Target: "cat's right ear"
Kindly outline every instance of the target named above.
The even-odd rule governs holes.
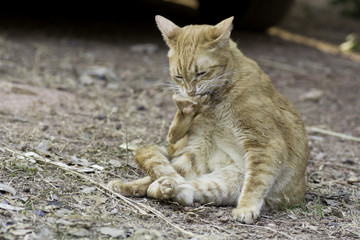
[[[159,29],[161,32],[165,41],[169,47],[172,45],[172,42],[176,36],[178,31],[181,28],[169,20],[159,15],[155,15],[155,20]]]

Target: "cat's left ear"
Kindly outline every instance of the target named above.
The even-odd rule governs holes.
[[[170,47],[172,41],[173,41],[177,34],[180,27],[179,27],[175,24],[169,20],[164,17],[157,15],[156,17],[155,15],[155,20],[159,29],[161,32],[165,41],[168,45]]]
[[[214,26],[214,43],[215,41],[218,45],[218,46],[222,47],[224,46],[229,42],[232,28],[232,24],[234,17],[230,17],[226,19]]]

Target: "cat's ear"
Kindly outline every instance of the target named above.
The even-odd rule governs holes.
[[[172,41],[173,41],[176,36],[178,31],[181,28],[169,20],[159,15],[157,15],[156,17],[155,15],[155,20],[159,29],[161,32],[166,43],[170,46]]]
[[[226,19],[214,26],[214,43],[217,43],[218,46],[222,47],[226,45],[229,42],[232,28],[232,24],[234,17],[230,17]]]

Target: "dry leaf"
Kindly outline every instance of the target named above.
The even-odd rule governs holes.
[[[15,195],[16,194],[16,190],[12,187],[9,185],[4,184],[0,183],[0,191],[4,191],[13,194],[11,195]]]
[[[119,147],[125,150],[136,151],[138,148],[139,147],[133,144],[128,144],[124,143],[119,146]]]
[[[100,171],[104,170],[104,167],[100,166],[96,164],[92,165],[91,167],[98,170],[102,170]]]
[[[20,207],[16,207],[8,204],[0,203],[0,208],[7,210],[12,210],[16,211],[23,210],[26,208]]]
[[[14,235],[19,236],[25,235],[33,231],[30,229],[13,229],[15,230],[10,230],[10,233]]]
[[[124,230],[120,229],[106,227],[102,227],[101,229],[100,227],[100,233],[104,234],[105,235],[109,235],[114,238],[121,236],[123,237],[121,238],[125,238],[126,236],[126,234]]]
[[[94,187],[86,187],[82,189],[84,190],[80,191],[87,194],[93,192],[98,188]]]

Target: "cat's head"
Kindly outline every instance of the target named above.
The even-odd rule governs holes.
[[[156,22],[162,34],[165,41],[170,49],[168,53],[169,61],[169,71],[172,78],[178,87],[178,93],[184,96],[192,96],[197,95],[210,94],[223,87],[228,81],[230,73],[228,71],[230,48],[230,37],[232,26],[233,17],[226,19],[214,26],[208,25],[189,25],[181,28],[169,20],[161,16],[155,16]]]

